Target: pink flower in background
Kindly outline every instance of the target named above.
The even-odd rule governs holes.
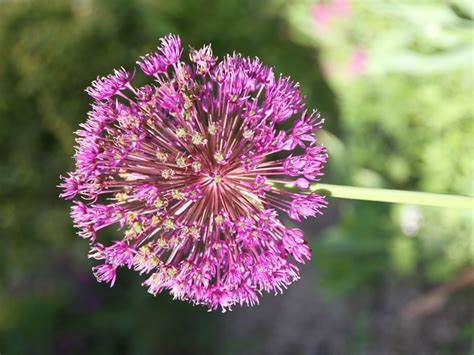
[[[75,171],[63,178],[61,198],[74,199],[71,215],[80,236],[89,240],[91,247],[89,256],[102,262],[92,270],[99,281],[115,284],[119,267],[133,269],[147,277],[143,284],[154,295],[167,289],[175,298],[206,305],[211,309],[229,309],[236,304],[255,305],[263,291],[278,292],[299,278],[298,269],[289,256],[301,263],[310,258],[310,250],[298,228],[286,228],[278,213],[284,213],[296,220],[321,214],[327,202],[323,196],[302,191],[321,176],[327,157],[325,148],[317,144],[314,134],[322,125],[319,113],[307,111],[297,85],[287,77],[277,76],[257,58],[245,58],[235,53],[218,62],[209,45],[190,53],[190,63],[183,63],[181,41],[178,36],[170,35],[162,39],[158,51],[145,56],[137,63],[142,71],[153,79],[153,83],[138,87],[132,85],[133,74],[121,69],[108,76],[95,80],[87,91],[95,100],[87,120],[76,133]],[[97,242],[100,230],[113,225],[122,230],[123,238],[107,245]],[[287,191],[280,186],[287,183],[297,188],[296,192]],[[285,130],[279,125],[285,121]]]
[[[315,24],[319,27],[326,27],[328,24],[332,16],[332,11],[328,5],[324,4],[318,4],[313,6],[312,13],[312,17]]]
[[[315,25],[320,28],[324,28],[328,26],[331,20],[336,17],[341,17],[345,15],[350,11],[351,7],[349,0],[334,0],[326,2],[317,4],[313,6],[312,11],[312,18]]]
[[[351,56],[350,56],[348,64],[348,72],[354,75],[358,75],[364,72],[366,68],[367,60],[367,52],[364,48],[360,47],[354,49]]]

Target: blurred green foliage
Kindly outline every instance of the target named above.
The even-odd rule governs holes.
[[[472,47],[473,29],[472,1],[446,2],[442,1],[404,2],[375,1],[346,3],[346,8],[324,9],[310,1],[301,1],[287,8],[288,17],[300,42],[317,47],[322,55],[322,64],[341,107],[340,123],[341,133],[337,138],[329,134],[321,135],[329,150],[334,182],[354,185],[473,195],[474,120],[473,116],[474,52]],[[473,215],[471,211],[364,203],[343,203],[341,207],[342,221],[329,230],[325,238],[313,245],[324,274],[323,283],[334,291],[346,291],[369,285],[384,272],[421,276],[433,281],[447,280],[474,261]]]
[[[69,203],[57,200],[59,175],[72,168],[73,132],[84,118],[90,102],[83,91],[97,75],[105,75],[120,65],[130,69],[138,57],[154,49],[159,37],[170,32],[180,33],[184,43],[196,47],[209,42],[218,56],[234,51],[257,57],[300,82],[310,107],[317,106],[328,120],[321,138],[330,150],[330,164],[325,182],[467,194],[472,194],[473,119],[472,8],[462,1],[407,3],[376,1],[358,1],[322,25],[315,22],[314,2],[300,0],[287,2],[279,0],[176,1],[160,0],[0,0],[0,200],[0,281],[0,352],[7,354],[85,353],[90,354],[214,354],[222,342],[215,315],[184,303],[171,301],[166,295],[153,298],[140,287],[138,277],[124,271],[113,290],[96,283],[89,271],[93,263],[86,259],[87,244],[75,236],[68,214]],[[474,261],[472,214],[468,212],[368,203],[339,202],[337,206],[340,221],[314,240],[315,262],[326,290],[346,292],[374,286],[384,275],[416,276],[433,281],[446,280]],[[358,325],[363,349],[367,322],[362,314]]]

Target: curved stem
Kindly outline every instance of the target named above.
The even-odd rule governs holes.
[[[317,191],[325,195],[337,198],[396,203],[456,208],[463,208],[470,209],[474,208],[474,197],[454,195],[396,190],[373,188],[368,188],[316,183],[310,186],[310,191]]]

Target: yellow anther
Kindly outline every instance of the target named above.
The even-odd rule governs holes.
[[[161,176],[165,179],[169,179],[170,178],[174,175],[174,171],[171,169],[166,169],[161,172]]]
[[[182,168],[186,167],[187,163],[186,165],[186,158],[182,156],[178,156],[177,158],[176,156],[176,165],[181,168]]]
[[[165,248],[168,247],[168,242],[162,237],[161,237],[156,240],[156,242],[157,246],[161,248]]]
[[[136,212],[128,211],[126,214],[126,218],[128,223],[131,223],[135,221],[137,217],[137,213]]]
[[[198,161],[194,161],[191,166],[192,166],[192,168],[195,172],[199,172],[201,170],[202,164]]]
[[[189,110],[193,105],[191,101],[188,99],[186,99],[184,103],[184,108],[185,110]]]
[[[211,135],[215,135],[217,132],[217,128],[216,124],[210,124],[207,129],[209,134]]]
[[[136,236],[136,232],[132,229],[127,229],[125,232],[126,239],[127,238],[134,238]]]
[[[184,128],[180,127],[181,128],[176,129],[175,133],[178,138],[184,138],[186,135],[186,130]]]
[[[223,152],[217,152],[214,154],[214,158],[218,164],[219,163],[220,163],[224,161],[224,157],[222,153]]]
[[[194,134],[193,132],[192,138],[192,142],[194,145],[198,145],[202,143],[203,142],[203,138],[200,133],[196,132]]]
[[[154,200],[153,204],[156,208],[160,209],[165,206],[165,201],[159,197],[158,197]]]
[[[176,268],[172,267],[167,269],[167,273],[169,277],[174,277],[177,273],[177,272]]]
[[[161,162],[166,162],[167,160],[168,155],[166,153],[162,152],[159,149],[156,153],[156,155],[157,159]]]
[[[140,233],[143,229],[142,224],[139,222],[137,221],[133,223],[133,229],[134,229],[136,233]]]
[[[155,215],[155,216],[152,217],[151,222],[152,226],[156,226],[160,223],[161,219],[160,217]]]
[[[175,199],[176,199],[180,200],[184,198],[184,194],[179,190],[177,189],[173,189],[171,193],[172,194],[172,198]]]
[[[159,265],[161,261],[157,256],[151,256],[153,257],[149,258],[148,263],[151,265],[149,266],[155,267]]]
[[[115,196],[115,197],[118,202],[122,202],[126,200],[128,197],[129,196],[125,193],[117,193]]]
[[[250,130],[244,130],[243,135],[244,139],[249,139],[253,138],[254,134],[254,131]]]
[[[223,224],[221,223],[225,220],[224,219],[222,215],[218,215],[215,217],[215,221],[218,225]]]
[[[127,170],[122,168],[120,169],[119,170],[118,174],[121,178],[126,179],[128,176],[129,175]]]
[[[167,231],[174,229],[175,225],[173,220],[169,218],[168,218],[163,221],[163,226],[166,232]]]
[[[150,247],[148,245],[144,245],[139,248],[140,253],[144,254],[148,254],[150,251]]]

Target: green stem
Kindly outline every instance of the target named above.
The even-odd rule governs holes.
[[[456,208],[465,208],[470,209],[474,208],[474,197],[453,195],[419,192],[373,188],[367,188],[315,183],[309,188],[312,192],[317,191],[320,193],[337,198],[373,201],[407,204],[434,206]]]

